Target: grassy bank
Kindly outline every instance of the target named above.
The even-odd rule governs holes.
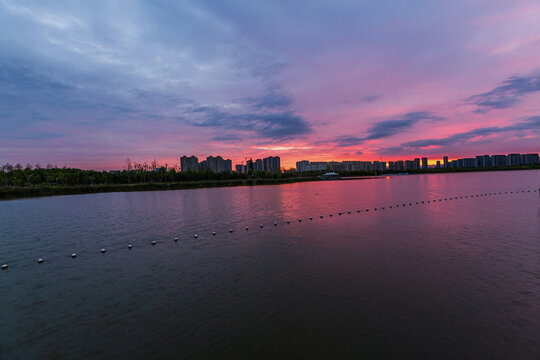
[[[92,193],[115,192],[142,191],[152,191],[219,187],[242,186],[265,185],[270,185],[311,181],[319,181],[319,177],[298,177],[294,178],[264,179],[241,179],[219,180],[209,180],[178,182],[164,183],[115,184],[84,185],[72,186],[49,186],[45,185],[20,187],[14,186],[4,187],[0,188],[0,200],[5,200],[21,198],[61,195],[87,194]]]

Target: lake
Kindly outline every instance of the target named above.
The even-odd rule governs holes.
[[[0,359],[61,358],[338,358],[368,357],[540,359],[540,170],[395,176],[377,179],[299,183],[284,185],[64,196],[0,201],[0,263],[10,266],[0,272]]]

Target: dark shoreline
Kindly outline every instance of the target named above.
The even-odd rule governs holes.
[[[219,180],[207,180],[183,182],[163,183],[114,184],[85,185],[75,186],[46,186],[24,187],[8,187],[0,188],[0,201],[5,200],[11,200],[25,198],[66,195],[91,194],[97,193],[116,192],[149,191],[159,191],[189,189],[220,187],[253,186],[256,185],[275,185],[300,182],[315,181],[320,181],[319,177],[302,177],[300,178],[264,179],[241,179]]]
[[[67,195],[75,195],[114,192],[153,191],[159,191],[189,189],[220,187],[252,186],[261,185],[275,185],[301,182],[322,181],[318,176],[309,176],[307,177],[296,177],[272,179],[258,178],[260,179],[240,179],[206,180],[177,182],[161,183],[157,182],[151,183],[121,184],[109,184],[66,186],[47,186],[19,187],[13,186],[0,188],[0,201],[26,198]],[[538,166],[530,167],[504,168],[460,169],[436,169],[409,171],[408,173],[386,173],[377,175],[373,174],[369,175],[367,174],[359,175],[345,173],[341,180],[359,180],[384,178],[388,176],[398,176],[432,174],[459,173],[482,172],[518,171],[523,170],[540,170]]]

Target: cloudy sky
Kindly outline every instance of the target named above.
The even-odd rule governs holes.
[[[127,157],[141,162],[156,159],[163,163],[176,163],[182,154],[201,156],[221,154],[238,163],[246,157],[281,156],[284,166],[293,166],[296,160],[393,160],[424,156],[434,159],[499,153],[540,151],[540,2],[536,0],[503,1],[489,0],[289,1],[42,1],[0,0],[0,162],[64,165],[99,169],[120,168]]]

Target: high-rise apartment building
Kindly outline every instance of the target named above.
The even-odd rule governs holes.
[[[198,167],[199,163],[197,157],[193,156],[187,157],[189,156],[183,155],[185,156],[180,157],[181,171],[199,171]]]
[[[423,157],[422,160],[422,169],[428,169],[428,159],[427,157]]]

